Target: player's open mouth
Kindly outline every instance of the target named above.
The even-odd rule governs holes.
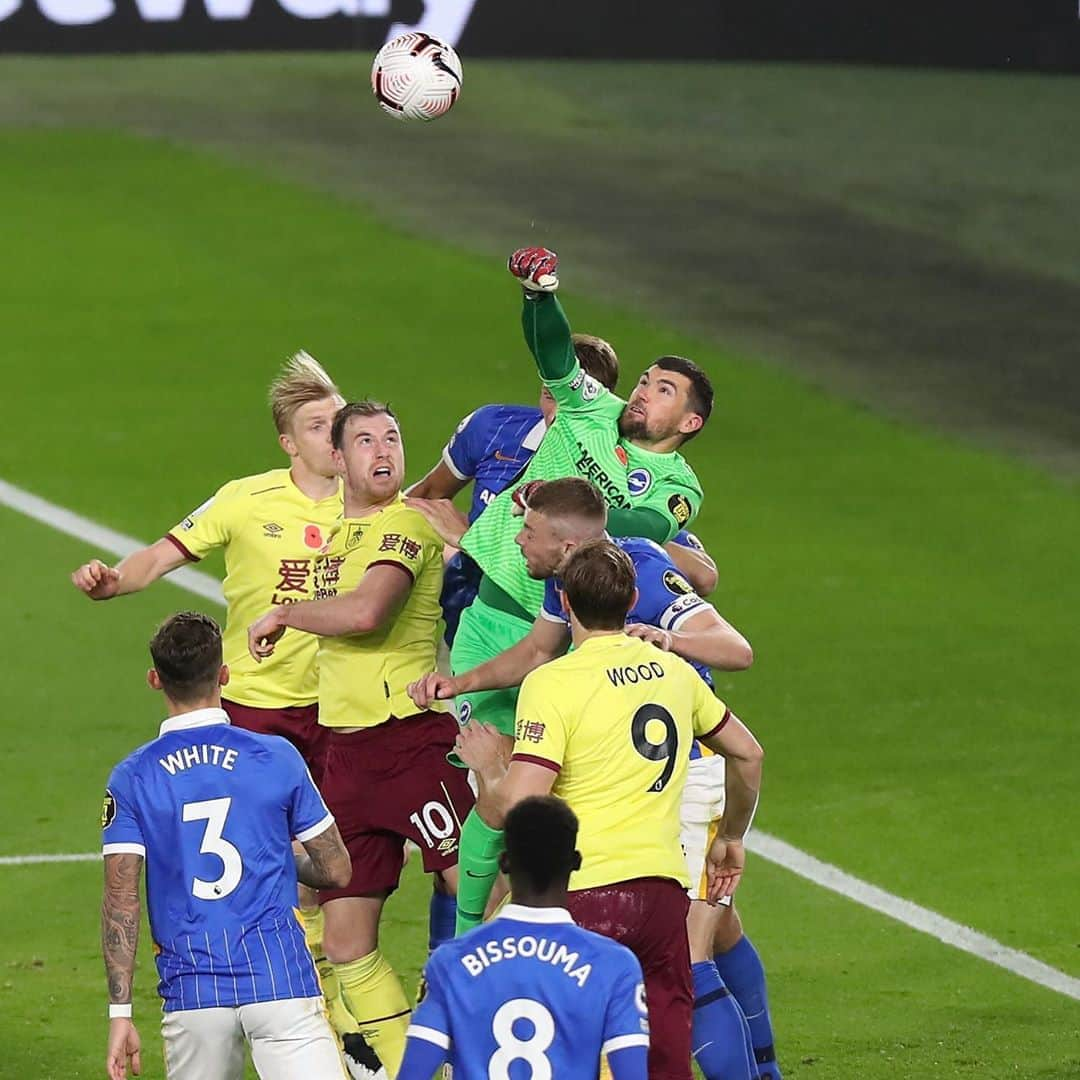
[[[373,476],[377,478],[390,478],[392,475],[392,470],[387,466],[377,467],[373,472]]]
[[[630,405],[626,408],[628,413],[639,417],[644,417],[645,414],[643,408],[637,405]]]

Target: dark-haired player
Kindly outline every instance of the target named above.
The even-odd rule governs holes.
[[[157,737],[128,756],[110,775],[102,814],[105,885],[102,907],[102,945],[108,978],[110,1026],[106,1068],[111,1080],[124,1080],[129,1062],[139,1074],[139,1037],[132,1018],[132,987],[140,915],[139,882],[145,862],[147,903],[163,1002],[162,1031],[167,1076],[172,1080],[239,1080],[244,1070],[243,1042],[249,1043],[257,1073],[265,1080],[345,1080],[344,1066],[322,1006],[319,981],[294,910],[298,877],[312,888],[337,887],[348,881],[351,864],[337,827],[297,750],[284,739],[232,727],[221,705],[220,690],[229,679],[219,626],[205,615],[185,611],[163,622],[151,640],[150,686],[164,693],[168,714]],[[302,843],[305,852],[294,860],[290,840]]]
[[[569,876],[581,867],[582,857],[576,849],[578,822],[568,804],[551,796],[522,799],[506,816],[506,849],[500,861],[511,882],[511,900],[490,923],[438,949],[425,968],[429,994],[414,1014],[399,1080],[427,1080],[448,1059],[456,1080],[483,1080],[520,1074],[569,1080],[596,1080],[602,1053],[607,1058],[614,1080],[646,1080],[649,1039],[641,967],[632,952],[609,938],[577,927],[566,908]]]
[[[574,651],[532,672],[521,686],[513,757],[507,768],[499,735],[490,726],[470,725],[459,730],[457,752],[482,777],[498,818],[527,795],[555,793],[567,801],[581,821],[582,868],[572,877],[568,907],[578,924],[619,939],[636,953],[644,971],[650,1021],[649,1076],[655,1080],[690,1080],[691,1023],[694,998],[686,927],[688,875],[680,840],[679,810],[691,742],[696,737],[727,761],[726,805],[706,858],[707,898],[714,903],[733,893],[744,868],[743,838],[752,818],[760,782],[762,750],[750,732],[713,694],[688,662],[625,633],[625,621],[636,594],[635,571],[629,556],[608,540],[598,538],[575,547],[561,572],[563,607],[570,619]]]

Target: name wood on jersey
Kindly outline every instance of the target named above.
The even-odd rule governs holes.
[[[461,957],[460,962],[471,975],[478,976],[486,969],[499,962],[517,957],[529,959],[533,958],[561,968],[566,975],[583,988],[591,972],[591,963],[579,963],[579,953],[568,949],[565,944],[545,938],[537,938],[531,935],[524,935],[519,937],[507,937],[499,941],[490,941]]]
[[[661,664],[655,661],[606,669],[607,676],[612,685],[618,687],[661,678],[665,677],[665,672]]]

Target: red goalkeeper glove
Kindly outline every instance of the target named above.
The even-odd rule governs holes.
[[[516,250],[508,259],[508,268],[526,290],[535,293],[548,293],[556,291],[558,287],[558,257],[554,252],[542,247],[529,247]]]
[[[529,500],[545,481],[539,480],[533,480],[519,486],[512,492],[512,516],[523,516],[528,507]]]

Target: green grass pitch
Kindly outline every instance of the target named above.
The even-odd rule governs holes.
[[[704,363],[718,386],[718,414],[689,451],[708,496],[697,528],[722,568],[716,604],[755,644],[754,669],[719,681],[719,690],[759,734],[768,752],[759,827],[864,878],[1079,976],[1076,899],[1080,892],[1075,725],[1078,500],[1071,481],[869,411],[716,341],[718,336],[656,309],[602,303],[603,275],[575,282],[572,247],[564,249],[565,305],[575,326],[609,337],[623,358],[624,387],[655,354],[680,351]],[[0,198],[3,202],[4,439],[0,439],[0,477],[121,531],[152,540],[228,478],[279,463],[263,394],[276,363],[295,348],[309,348],[350,394],[388,397],[402,418],[411,477],[428,467],[459,417],[485,400],[531,400],[537,388],[517,327],[518,298],[498,259],[399,218],[383,206],[325,194],[332,182],[298,183],[252,153],[246,165],[172,141],[67,123],[60,130],[15,123],[10,86],[0,110]],[[782,1066],[796,1080],[963,1078],[1059,1080],[1080,1075],[1080,1018],[1076,1003],[923,936],[756,858],[739,893],[744,920],[767,965]],[[66,580],[93,547],[0,507],[6,605],[2,666],[6,717],[0,748],[0,855],[94,850],[103,782],[112,763],[156,731],[159,703],[145,687],[146,640],[156,620],[181,607],[212,608],[166,582],[139,596],[92,607]],[[103,1076],[105,988],[97,942],[100,867],[81,863],[0,868],[0,1078],[62,1079]],[[412,987],[426,944],[426,886],[414,872],[389,906],[382,947]],[[146,1077],[162,1077],[149,942],[145,937],[136,989]],[[1065,253],[1052,245],[1046,258],[1066,280]],[[1017,245],[1011,259],[1028,265],[1037,246]],[[318,64],[305,84],[318,99]]]

